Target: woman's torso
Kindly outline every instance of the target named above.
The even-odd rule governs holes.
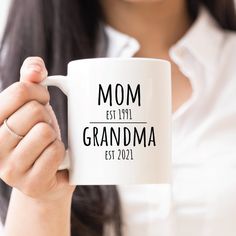
[[[223,31],[215,22],[206,10],[202,9],[196,21],[184,37],[170,49],[170,57],[178,66],[181,72],[188,78],[193,90],[192,96],[173,115],[173,185],[161,185],[119,186],[122,206],[124,223],[123,227],[124,236],[155,235],[186,236],[233,235],[236,231],[236,187],[236,142],[236,107],[233,102],[236,98],[236,74],[235,70],[236,52],[236,37],[234,33]],[[134,39],[109,27],[104,28],[108,38],[107,57],[132,57],[139,49],[139,43]]]

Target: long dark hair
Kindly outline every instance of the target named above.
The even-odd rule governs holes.
[[[49,74],[66,74],[66,66],[69,61],[76,59],[92,57],[96,57],[96,44],[99,33],[99,23],[103,18],[102,9],[98,0],[87,1],[83,0],[16,0],[13,1],[2,42],[0,50],[0,68],[2,84],[3,88],[5,88],[18,80],[20,67],[23,61],[26,57],[35,55],[40,56],[45,60]],[[104,225],[107,223],[113,223],[116,235],[121,235],[121,212],[118,193],[115,186],[78,186],[75,191],[72,204],[72,226],[71,228],[72,236],[82,235],[99,236],[104,233]],[[234,0],[187,0],[189,13],[192,18],[196,18],[200,4],[204,4],[222,28],[235,31],[236,29],[236,18],[234,4]],[[65,96],[58,90],[54,88],[50,89],[52,105],[59,121],[64,142],[67,143],[67,106]],[[12,189],[0,181],[0,215],[3,223],[5,222],[11,190]]]

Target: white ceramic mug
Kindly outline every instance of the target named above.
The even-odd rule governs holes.
[[[68,152],[70,159],[69,173],[70,177],[70,184],[79,185],[101,185],[136,184],[169,183],[171,178],[171,74],[170,63],[164,60],[144,58],[98,58],[94,59],[86,59],[73,61],[68,64],[68,76],[50,76],[42,84],[48,86],[57,86],[68,96]]]

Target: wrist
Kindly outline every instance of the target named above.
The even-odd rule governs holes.
[[[72,194],[64,195],[64,198],[58,198],[53,200],[48,198],[46,199],[38,199],[27,196],[21,192],[14,188],[12,192],[5,228],[6,235],[33,235],[37,236],[48,235],[69,235],[70,229],[71,206]],[[32,233],[32,229],[34,230]]]
[[[57,210],[60,208],[62,210],[66,210],[70,209],[72,200],[73,191],[67,193],[55,198],[33,198],[26,195],[18,190],[14,188],[13,189],[11,199],[11,201],[16,202],[18,202],[26,206],[33,208],[37,211],[39,211],[43,213],[44,211],[47,212]]]

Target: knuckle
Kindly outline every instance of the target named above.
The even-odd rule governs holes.
[[[48,88],[47,90],[44,86],[43,91],[45,100],[45,104],[49,102],[50,100],[50,94],[48,90]],[[42,86],[44,85],[40,85],[38,86]]]
[[[48,124],[43,122],[41,122],[36,125],[37,126],[37,130],[38,134],[42,139],[52,141],[56,139],[56,133],[54,129]]]
[[[42,105],[38,102],[34,100],[30,102],[29,101],[28,107],[29,105],[29,109],[33,115],[34,116],[40,117],[44,114],[45,110],[44,106]]]
[[[50,148],[50,152],[51,162],[53,162],[53,164],[57,165],[61,163],[62,159],[64,156],[64,154],[65,150],[64,145],[61,141],[57,140],[52,143],[54,144],[51,144]]]
[[[65,149],[64,144],[58,140],[56,140],[51,146],[51,150],[53,158],[54,160],[55,158],[55,160],[60,162],[62,159],[64,155]]]
[[[17,99],[22,100],[26,100],[29,96],[29,88],[28,84],[21,82],[16,82],[13,86],[12,90],[13,89],[12,93],[13,92],[15,97],[17,97]]]

